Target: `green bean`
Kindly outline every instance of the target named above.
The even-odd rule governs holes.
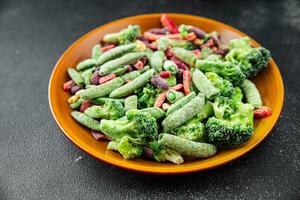
[[[150,62],[152,54],[153,54],[153,50],[149,49],[151,48],[146,48],[146,50],[145,51],[147,60]]]
[[[73,109],[75,109],[79,108],[84,100],[85,99],[78,99],[76,102],[69,104],[69,107]]]
[[[189,102],[189,101],[195,97],[196,97],[196,93],[194,92],[192,92],[186,96],[184,96],[184,97],[180,99],[169,107],[166,114],[167,114],[167,116],[173,112],[179,109]]]
[[[90,85],[91,83],[91,78],[93,74],[93,73],[92,69],[87,69],[89,70],[84,70],[86,71],[82,72],[81,76],[82,76],[84,80],[84,84],[86,85]]]
[[[219,94],[219,91],[213,84],[200,70],[196,69],[195,70],[193,73],[192,78],[194,84],[198,90],[206,96],[206,98],[211,99],[216,95]]]
[[[71,114],[74,119],[81,124],[93,130],[100,131],[101,131],[100,128],[100,123],[96,120],[82,113],[77,111],[73,111]]]
[[[100,66],[100,69],[99,74],[103,76],[109,74],[110,72],[115,70],[125,65],[134,63],[139,59],[145,56],[145,53],[143,52],[133,52],[135,53],[130,53],[126,54],[121,57],[115,59],[107,62]]]
[[[151,56],[150,60],[150,64],[153,69],[155,69],[156,72],[158,72],[162,71],[164,59],[165,57],[165,55],[163,51],[158,51],[154,52]]]
[[[102,97],[107,95],[117,88],[118,88],[124,84],[124,82],[120,77],[116,78],[103,84],[93,87],[83,90],[82,90],[79,92],[80,98],[87,99],[93,99],[98,97]]]
[[[96,65],[96,61],[93,59],[87,59],[77,64],[76,69],[80,71],[81,71],[91,68]]]
[[[152,69],[150,69],[130,82],[116,89],[110,93],[109,97],[116,98],[123,97],[128,95],[134,91],[135,90],[141,87],[147,83],[150,79],[154,73],[154,70]]]
[[[169,90],[167,93],[166,98],[167,96],[168,101],[171,101],[169,102],[174,103],[183,97],[184,97],[184,94],[181,92],[176,91],[172,90]]]
[[[163,65],[164,70],[169,71],[173,74],[176,74],[178,71],[178,66],[173,62],[169,60],[166,60]]]
[[[150,68],[150,66],[148,65],[145,66],[141,69],[137,71],[141,73],[141,74],[149,70]]]
[[[163,37],[161,38],[160,38],[157,40],[158,44],[157,48],[159,51],[163,51],[163,52],[167,50],[169,43],[167,38]]]
[[[118,101],[123,104],[124,104],[125,99],[117,99],[106,97],[99,97],[97,98],[88,100],[92,103],[98,105],[103,105],[108,101],[114,100]]]
[[[68,68],[68,74],[70,77],[77,85],[82,86],[83,86],[84,82],[84,80],[80,74],[80,73],[76,71],[76,70],[72,68]]]
[[[103,108],[100,106],[98,106],[94,105],[88,108],[84,111],[84,114],[92,118],[97,119],[103,118],[103,111],[102,113]]]
[[[178,110],[175,111],[168,115],[162,122],[162,126],[164,127],[164,131],[168,132],[169,131],[178,127],[183,124],[187,121],[189,120],[199,113],[199,112],[204,105],[205,101],[204,95],[198,95],[192,99],[186,104]]]
[[[124,74],[125,72],[126,74],[126,72],[129,68],[131,66],[128,65],[126,65],[118,69],[115,69],[117,70],[110,72],[113,74],[117,74],[115,75],[120,76]]]
[[[101,49],[101,45],[99,44],[95,45],[92,49],[92,54],[91,55],[92,59],[97,60],[102,53]]]
[[[170,46],[173,47],[178,47],[186,49],[190,49],[194,47],[192,46],[194,46],[192,42],[185,40],[179,40],[169,39],[169,41],[168,41]]]
[[[182,48],[177,47],[173,47],[175,48],[172,48],[172,52],[173,52],[175,56],[190,66],[190,67],[194,67],[195,65],[196,59],[197,61],[197,56],[190,51]]]
[[[148,113],[151,114],[154,118],[159,119],[165,116],[165,112],[161,109],[156,107],[151,107],[147,108],[140,110]]]
[[[127,73],[121,76],[121,78],[124,80],[122,81],[128,82],[133,80],[139,76],[140,74],[140,72],[138,71],[134,71]]]
[[[135,95],[131,95],[133,96],[130,96],[125,99],[124,105],[125,111],[132,109],[137,109],[137,96]]]
[[[96,87],[96,85],[86,85],[86,89]]]
[[[201,142],[197,142],[191,141],[181,137],[165,133],[161,135],[159,142],[161,145],[174,150],[180,154],[183,155],[195,158],[204,158],[212,156],[217,152],[217,148],[214,145],[206,143]]]
[[[136,44],[132,43],[131,44],[123,45],[118,46],[110,50],[105,52],[100,56],[98,58],[96,61],[97,65],[101,65],[106,62],[119,57],[129,52],[135,48],[136,48]]]
[[[256,108],[259,108],[263,106],[263,103],[259,92],[254,83],[247,79],[246,79],[241,86],[241,88],[243,91],[245,96],[246,102],[252,105]]]

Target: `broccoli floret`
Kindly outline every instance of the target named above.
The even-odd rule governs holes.
[[[204,124],[200,122],[196,115],[196,117],[190,120],[184,124],[177,128],[172,130],[170,133],[171,134],[187,139],[192,141],[201,142],[205,141],[204,137],[205,129]]]
[[[219,91],[221,96],[230,97],[232,96],[234,92],[234,88],[232,84],[232,83],[227,80],[224,79],[216,74],[217,73],[212,72],[208,72],[205,74],[207,77]]]
[[[204,60],[197,60],[196,65],[197,68],[204,72],[213,72],[217,74],[227,80],[231,82],[234,86],[238,86],[242,84],[246,77],[245,76],[242,72],[238,64],[231,62],[225,61],[227,62],[217,61],[211,61],[206,59]]]
[[[230,50],[228,54],[226,55],[225,59],[231,62],[234,62],[239,63],[240,68],[247,78],[249,78],[257,75],[257,73],[261,71],[263,68],[267,67],[269,61],[271,57],[270,51],[265,48],[262,47],[258,48],[251,47],[249,38],[244,38],[240,39],[236,39],[232,40],[231,41],[229,45]]]
[[[140,27],[137,25],[130,25],[125,29],[124,29],[117,33],[106,34],[103,38],[103,41],[108,43],[112,43],[127,44],[135,41],[140,34]]]
[[[141,156],[142,152],[142,147],[134,143],[130,137],[126,136],[124,136],[120,141],[118,144],[117,148],[118,152],[122,155],[124,159],[130,159]]]
[[[119,101],[113,100],[109,100],[107,101],[106,101],[103,107],[99,106],[93,106],[86,109],[84,113],[89,116],[93,118],[112,119],[118,119],[124,116],[125,115],[125,111],[123,105]]]
[[[215,115],[216,117],[209,118],[206,124],[206,134],[208,141],[214,144],[220,148],[228,148],[240,145],[249,140],[252,135],[254,129],[253,126],[253,106],[249,104],[245,104],[241,101],[242,97],[241,89],[235,88],[235,93],[231,99],[224,97],[216,100],[215,104],[219,106],[214,106]]]
[[[180,164],[184,162],[184,161],[181,155],[175,151],[164,147],[161,145],[155,140],[149,143],[149,147],[153,150],[154,155],[154,159],[159,162],[169,161],[176,164]]]
[[[121,138],[125,136],[130,136],[131,138],[138,139],[136,138],[143,139],[153,139],[157,137],[158,133],[158,126],[155,118],[151,116],[151,114],[141,111],[137,110],[133,109],[135,110],[129,110],[126,114],[126,119],[122,120],[104,120],[106,119],[101,120],[100,124],[100,128],[102,132],[106,135],[110,137],[115,141],[120,141]]]
[[[148,108],[149,107],[153,107],[153,106],[158,95],[160,90],[156,88],[152,85],[151,84],[147,84],[143,89],[143,91],[139,93],[137,93],[138,97],[138,109]]]

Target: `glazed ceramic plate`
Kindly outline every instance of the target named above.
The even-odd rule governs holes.
[[[76,145],[81,149],[96,158],[112,165],[130,170],[148,173],[163,174],[175,174],[188,173],[205,170],[219,166],[238,158],[248,152],[261,142],[270,132],[278,119],[283,105],[284,93],[283,82],[280,73],[276,64],[273,59],[269,64],[269,67],[262,71],[253,80],[261,93],[264,104],[272,109],[273,115],[263,119],[255,120],[255,132],[252,138],[247,143],[240,147],[229,150],[224,150],[220,151],[214,156],[207,159],[192,161],[187,161],[183,164],[179,165],[175,165],[170,163],[160,163],[141,159],[125,160],[117,153],[106,149],[107,142],[97,141],[92,137],[89,130],[83,127],[72,118],[70,114],[71,110],[68,105],[67,100],[71,95],[67,92],[63,92],[62,87],[63,83],[68,80],[67,73],[67,67],[74,66],[80,61],[89,57],[91,52],[92,47],[100,41],[104,34],[118,31],[126,27],[131,24],[139,24],[143,31],[155,27],[160,27],[160,14],[147,14],[120,19],[104,25],[97,28],[84,35],[68,48],[60,58],[55,67],[50,78],[49,89],[49,102],[52,113],[57,123],[65,135]],[[214,20],[201,17],[183,14],[167,14],[178,24],[188,24],[200,27],[207,32],[216,31],[220,33],[222,42],[226,43],[231,39],[245,36],[247,35],[238,30],[225,24]],[[261,46],[252,39],[251,42],[256,46]]]

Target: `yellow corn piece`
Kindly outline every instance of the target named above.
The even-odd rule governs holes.
[[[68,99],[68,102],[69,104],[74,103],[80,98],[79,94],[76,94],[72,96]]]

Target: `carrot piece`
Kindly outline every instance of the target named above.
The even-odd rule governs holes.
[[[163,104],[166,98],[166,93],[168,92],[165,91],[159,95],[158,96],[155,102],[154,107],[156,107],[160,108]]]
[[[169,17],[165,14],[162,15],[160,20],[162,25],[166,28],[172,33],[179,33],[178,28],[175,22]]]
[[[117,77],[116,76],[115,74],[112,74],[99,78],[99,84],[101,84],[109,81]]]
[[[63,84],[63,89],[64,91],[68,91],[77,84],[72,80],[70,80],[66,82]]]
[[[177,91],[182,89],[183,88],[183,84],[178,84],[170,88],[170,90],[174,90]]]
[[[186,70],[183,72],[183,82],[184,92],[187,96],[190,92],[190,85],[191,75],[190,71]]]
[[[197,35],[193,32],[189,32],[191,33],[188,33],[185,37],[186,40],[191,41],[195,40],[197,37]]]
[[[254,117],[257,118],[261,118],[268,117],[272,115],[272,112],[270,108],[266,106],[264,106],[260,108],[254,110]]]
[[[103,53],[115,47],[115,45],[113,44],[109,45],[108,45],[101,48],[101,52]]]
[[[145,32],[144,33],[144,38],[150,41],[155,41],[160,38],[163,37],[165,37],[171,39],[181,39],[183,38],[179,35],[181,34],[170,34],[168,35],[154,34],[147,31]]]

